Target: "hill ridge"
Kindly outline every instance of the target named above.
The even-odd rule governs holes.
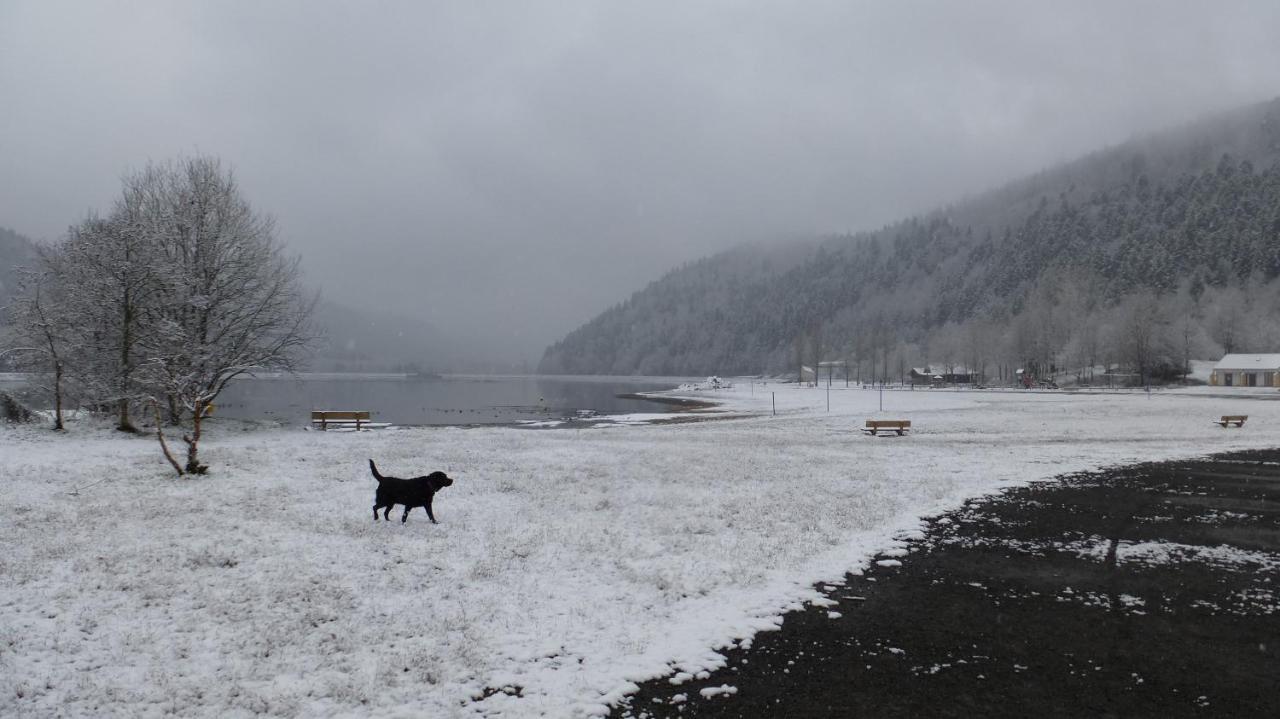
[[[1280,266],[1280,99],[1275,99],[1098,150],[954,204],[867,232],[826,237],[788,247],[740,247],[678,267],[548,347],[539,369],[548,373],[679,374],[788,372],[807,362],[839,358],[862,364],[878,357],[885,375],[890,353],[899,356],[900,364],[962,354],[962,345],[987,344],[987,362],[1042,365],[1055,371],[1073,363],[1123,362],[1119,328],[1138,302],[1156,302],[1162,333],[1168,335],[1178,309],[1193,313],[1198,326],[1184,330],[1183,352],[1280,346],[1280,334],[1264,316]],[[1215,324],[1225,301],[1246,304],[1261,320],[1241,332]],[[1173,339],[1163,337],[1157,364],[1174,365]],[[1021,324],[1065,325],[1050,332]],[[1105,349],[1115,358],[1096,356]]]

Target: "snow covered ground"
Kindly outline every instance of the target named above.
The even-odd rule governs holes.
[[[643,678],[693,675],[722,661],[715,650],[777,625],[780,613],[816,598],[813,582],[838,580],[919,527],[919,519],[996,488],[1105,465],[1280,445],[1280,392],[1257,390],[1092,394],[1021,392],[894,391],[880,392],[838,387],[811,389],[741,381],[733,389],[687,393],[749,418],[668,425],[611,424],[573,429],[451,428],[332,433],[214,426],[204,449],[212,476],[174,480],[151,439],[119,436],[103,427],[78,422],[65,437],[30,427],[0,427],[0,715],[369,716],[579,716],[599,714]],[[372,521],[371,456],[386,474],[405,476],[444,468],[457,480],[436,497],[437,526],[418,509],[405,525]],[[870,417],[912,419],[915,431],[909,437],[865,437],[857,427]],[[1209,422],[1221,414],[1250,414],[1245,428],[1223,429]]]

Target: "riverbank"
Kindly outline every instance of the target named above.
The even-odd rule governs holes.
[[[1280,403],[1190,396],[1071,396],[1059,393],[887,392],[880,412],[878,391],[832,391],[829,414],[823,389],[771,388],[775,398],[749,386],[690,395],[747,418],[679,425],[617,425],[562,432],[534,432],[504,427],[413,429],[348,434],[213,426],[201,448],[210,476],[175,481],[150,437],[130,437],[78,421],[63,435],[32,427],[0,427],[1,572],[10,580],[0,585],[0,713],[224,716],[260,712],[286,714],[581,716],[605,714],[645,680],[713,670],[725,661],[723,651],[781,623],[785,613],[825,599],[813,586],[865,565],[919,527],[919,518],[952,509],[971,497],[1071,471],[1273,445]],[[405,525],[372,521],[369,457],[387,474],[408,475],[443,469],[457,480],[435,498],[436,526],[416,511]],[[906,438],[864,438],[856,428],[868,417],[911,418],[914,432]],[[1224,430],[1207,422],[1219,414],[1251,414],[1246,428]]]

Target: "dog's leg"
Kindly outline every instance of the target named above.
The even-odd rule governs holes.
[[[427,513],[429,518],[432,523],[439,524],[434,516],[432,508],[432,498],[428,498],[425,507]]]
[[[407,519],[411,510],[410,506],[406,505],[402,519],[402,524],[407,523]]]
[[[389,521],[389,515],[390,511],[393,507],[393,505],[387,505],[384,512],[383,517],[384,520]]]
[[[373,505],[373,517],[377,522],[379,518],[378,514],[380,507],[379,505]]]

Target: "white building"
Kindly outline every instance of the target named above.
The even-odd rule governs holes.
[[[1217,386],[1260,387],[1280,387],[1280,354],[1227,354],[1216,364],[1210,376],[1210,385]]]

